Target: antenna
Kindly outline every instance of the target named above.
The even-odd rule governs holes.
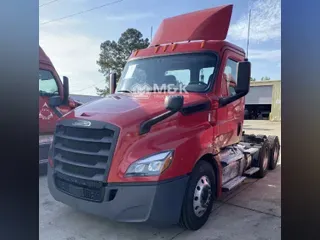
[[[250,29],[251,15],[251,9],[249,9],[248,22],[248,26],[247,41],[247,47],[246,56],[247,60],[248,58],[249,53],[248,55],[249,42],[250,34]]]

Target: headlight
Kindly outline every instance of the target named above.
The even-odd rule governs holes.
[[[131,176],[155,176],[159,175],[169,167],[172,161],[173,157],[173,151],[167,151],[159,153],[158,153],[139,160],[131,164],[126,173],[126,176],[130,177]]]

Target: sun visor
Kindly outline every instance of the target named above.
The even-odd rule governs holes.
[[[151,46],[176,42],[188,41],[197,40],[225,40],[228,32],[231,17],[232,13],[233,5],[225,5],[219,7],[202,10],[173,17],[169,18],[163,20],[152,41]]]

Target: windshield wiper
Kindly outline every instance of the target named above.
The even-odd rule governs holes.
[[[40,90],[39,93],[40,96],[48,96],[49,97],[54,96],[58,96],[59,94],[54,93],[50,93],[43,91]]]
[[[118,90],[120,91],[116,91],[118,92],[131,93],[131,91],[127,90]]]

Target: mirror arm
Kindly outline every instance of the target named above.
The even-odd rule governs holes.
[[[149,132],[151,129],[151,127],[159,122],[164,120],[169,117],[175,114],[178,111],[169,111],[146,121],[142,123],[140,127],[139,134],[142,135]]]
[[[167,112],[165,112],[159,115],[145,121],[141,123],[139,131],[139,134],[142,135],[148,133],[151,129],[152,126],[168,118],[181,110],[183,106],[183,102],[184,100],[183,96],[166,96],[165,103],[166,108]]]
[[[64,105],[68,105],[69,103],[69,98],[63,97],[62,104]]]
[[[238,97],[240,98],[248,94],[249,90],[250,89],[246,89],[248,90],[242,91],[236,94],[236,96],[240,96]]]
[[[56,107],[61,105],[62,103],[63,105],[63,102],[60,96],[53,96],[49,98],[49,102],[48,102],[50,107]]]
[[[225,106],[230,103],[239,99],[244,96],[249,92],[247,91],[243,91],[241,92],[240,92],[233,96],[221,98],[219,100],[219,107],[221,107]]]

